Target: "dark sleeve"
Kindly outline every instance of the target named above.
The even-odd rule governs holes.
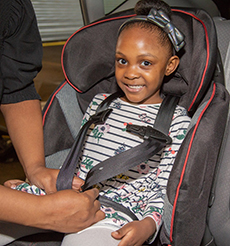
[[[37,93],[34,85],[33,80],[41,69],[42,57],[42,45],[41,40],[33,7],[30,0],[13,0],[11,7],[11,15],[9,19],[9,23],[3,47],[3,52],[1,65],[3,85],[3,93],[1,103],[3,104],[20,102],[25,100],[40,99],[40,97]]]

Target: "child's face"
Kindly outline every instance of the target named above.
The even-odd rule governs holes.
[[[155,33],[136,27],[132,27],[123,31],[120,35],[117,42],[115,72],[117,82],[119,86],[125,94],[124,100],[132,103],[143,104],[149,104],[160,103],[162,100],[160,96],[160,90],[164,76],[173,72],[176,68],[179,62],[179,58],[176,56],[172,59],[169,56],[169,52],[167,48],[161,46]],[[171,61],[178,58],[178,62],[175,68],[172,69]]]

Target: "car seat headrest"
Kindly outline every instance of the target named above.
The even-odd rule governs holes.
[[[110,16],[82,28],[70,37],[64,46],[62,58],[62,64],[64,73],[67,80],[78,92],[82,93],[81,97],[87,107],[95,93],[104,92],[114,92],[117,88],[114,76],[115,50],[118,30],[120,26],[125,20],[133,15],[133,10],[129,10],[121,13]],[[211,82],[216,67],[217,49],[217,45],[215,28],[212,19],[205,11],[197,9],[182,9],[178,8],[173,10],[172,21],[184,33],[186,44],[184,48],[179,51],[180,63],[178,68],[173,75],[165,79],[162,89],[163,93],[177,94],[181,96],[179,104],[192,112],[196,109],[199,103]]]

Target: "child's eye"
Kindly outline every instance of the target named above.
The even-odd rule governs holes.
[[[148,66],[152,64],[148,61],[144,61],[140,64],[143,66]]]
[[[121,58],[116,60],[118,61],[118,63],[122,65],[126,65],[127,63],[127,61],[125,59]]]

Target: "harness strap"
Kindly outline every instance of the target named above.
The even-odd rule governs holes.
[[[92,168],[89,172],[86,178],[85,183],[82,188],[83,191],[89,189],[95,184],[124,172],[148,159],[165,147],[170,141],[168,137],[168,134],[174,111],[179,99],[178,97],[167,95],[163,101],[158,112],[153,131],[151,127],[145,127],[144,130],[136,131],[138,126],[131,127],[130,125],[129,130],[144,137],[144,142],[133,148],[107,159]],[[80,153],[86,133],[91,124],[103,124],[111,112],[111,109],[107,109],[103,111],[99,110],[99,112],[92,116],[88,122],[82,127],[68,156],[59,173],[57,181],[57,190],[66,189],[71,189],[72,185],[72,181],[75,169],[76,169]],[[105,197],[99,196],[99,200],[103,205],[110,206],[117,210],[125,213],[134,220],[138,220],[136,216],[127,208]],[[110,98],[105,99],[111,102],[106,105],[107,108],[115,98],[113,93]],[[98,114],[104,117],[99,117]],[[96,118],[97,122],[94,122]],[[155,135],[156,132],[156,139]]]
[[[150,158],[161,150],[165,146],[165,142],[150,137],[149,139],[145,139],[145,141],[135,147],[109,158],[95,166],[88,172],[85,182],[82,188],[83,191],[88,189],[92,187],[93,185],[127,171],[131,168],[136,166]]]
[[[107,207],[111,207],[115,209],[117,211],[123,212],[123,213],[127,215],[134,221],[134,220],[138,220],[138,219],[134,213],[129,210],[129,209],[118,203],[113,201],[110,199],[104,196],[99,196],[98,199],[100,203]]]
[[[101,102],[96,111],[96,113],[100,113],[99,112],[107,109],[113,100],[114,100],[119,97],[122,97],[124,94],[124,92],[120,90],[110,95],[104,100]]]
[[[133,125],[128,125],[127,130],[137,134],[144,138],[144,142],[130,149],[119,154],[109,158],[95,166],[88,172],[85,182],[82,188],[83,191],[87,189],[100,182],[127,171],[131,168],[134,167],[147,160],[159,152],[164,147],[171,142],[171,138],[168,136],[169,128],[170,127],[174,111],[178,101],[178,98],[167,94],[162,103],[158,112],[157,119],[154,125],[154,128],[150,127],[144,127]],[[140,131],[133,131],[131,130],[138,128],[136,127],[140,128]],[[162,123],[164,128],[160,127]]]
[[[159,110],[154,124],[154,128],[168,136],[169,133],[169,129],[171,124],[175,109],[179,101],[179,99],[180,97],[173,95],[168,95],[170,94],[166,95],[162,102]]]
[[[112,109],[108,109],[108,107],[113,100],[121,95],[121,92],[117,92],[113,94],[112,94],[108,97],[102,102],[102,105],[99,105],[97,112],[93,115],[90,118],[82,127],[79,131],[79,132],[72,146],[70,151],[65,160],[61,168],[57,178],[56,186],[57,190],[61,190],[70,189],[72,188],[72,182],[74,175],[75,170],[76,170],[80,154],[81,154],[82,146],[83,146],[85,137],[90,126],[93,124],[97,125],[98,124],[103,124],[106,120],[109,115],[112,111]]]
[[[145,138],[147,134],[148,135],[162,140],[163,142],[165,138],[166,144],[170,144],[171,139],[168,135],[168,134],[175,108],[178,103],[179,98],[177,97],[167,96],[163,101],[159,110],[158,113],[157,117],[155,121],[154,128],[148,126],[146,127],[142,127],[138,126],[130,125],[127,126],[127,131],[129,131],[135,134],[137,134]],[[138,219],[134,213],[128,208],[104,196],[99,196],[98,199],[101,204],[105,206],[114,208],[117,212],[118,211],[122,212],[130,217],[133,221],[138,220]],[[143,155],[144,151],[140,154]],[[146,130],[147,127],[149,131]],[[136,152],[136,156],[138,156],[137,154]],[[159,138],[157,137],[160,136]],[[162,148],[164,147],[163,145]]]

